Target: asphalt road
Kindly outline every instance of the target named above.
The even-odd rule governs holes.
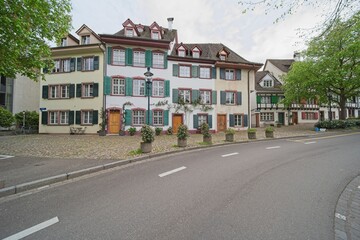
[[[27,239],[214,239],[322,239],[334,239],[334,211],[339,196],[347,184],[360,173],[360,134],[343,136],[327,137],[314,139],[278,140],[231,145],[223,147],[184,153],[130,166],[70,183],[47,188],[25,196],[18,196],[0,200],[0,239],[18,234],[30,234]]]

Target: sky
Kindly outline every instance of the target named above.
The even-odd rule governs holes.
[[[264,7],[258,7],[254,11],[243,14],[244,7],[238,4],[238,0],[183,0],[179,1],[169,0],[104,0],[100,1],[90,0],[72,0],[73,35],[84,23],[98,34],[113,34],[123,28],[122,24],[129,18],[136,24],[150,25],[155,21],[161,26],[168,28],[167,17],[174,17],[173,28],[177,29],[179,42],[190,43],[222,43],[250,62],[265,63],[266,59],[287,59],[292,58],[295,51],[303,50],[305,46],[305,40],[299,36],[299,29],[308,29],[314,27],[323,19],[321,15],[323,9],[308,7],[303,7],[296,13],[274,24],[274,22],[281,12],[275,10],[266,15]]]

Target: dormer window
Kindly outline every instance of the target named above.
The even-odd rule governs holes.
[[[183,57],[185,57],[185,50],[179,49],[178,52],[178,56]]]
[[[273,80],[264,80],[263,83],[263,87],[273,87]]]
[[[199,51],[193,51],[193,58],[199,58],[200,56],[200,55]]]
[[[134,32],[132,28],[126,28],[125,31],[125,35],[128,37],[133,37],[134,36]]]
[[[152,31],[151,37],[152,39],[159,40],[160,38],[160,33],[157,31]]]
[[[220,60],[223,61],[227,60],[226,59],[226,55],[221,54],[220,56]]]
[[[86,36],[82,36],[81,39],[81,44],[90,44],[90,35],[84,35]]]
[[[62,38],[61,41],[60,46],[65,47],[63,46],[67,46],[67,38]]]

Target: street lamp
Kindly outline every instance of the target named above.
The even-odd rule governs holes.
[[[150,125],[150,99],[151,91],[150,93],[151,89],[152,79],[153,73],[150,72],[150,67],[147,67],[147,72],[144,73],[144,74],[146,78],[146,87],[148,99],[148,107],[147,120],[147,124]]]
[[[329,120],[332,121],[332,117],[331,102],[332,96],[330,92],[329,91],[327,98],[328,96],[329,104]]]

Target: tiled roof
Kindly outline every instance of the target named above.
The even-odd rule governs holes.
[[[288,72],[292,63],[294,62],[294,59],[268,59],[267,61],[271,62],[271,63],[282,71],[284,72]]]
[[[281,88],[282,84],[268,71],[258,71],[257,73],[256,71],[255,82],[255,90],[259,92],[283,92]],[[274,86],[272,87],[265,87],[265,88],[260,85],[261,80],[267,75],[269,75],[274,81]]]
[[[162,37],[163,38],[158,40],[163,40],[172,41],[176,38],[177,34],[177,30],[176,29],[172,29],[171,31],[166,28],[161,28],[161,29],[163,32]],[[151,31],[149,26],[146,26],[142,25],[143,29],[143,31],[141,32],[139,32],[139,36],[128,37],[130,39],[135,38],[147,39],[151,39]],[[126,37],[128,36],[125,36],[125,30],[123,29],[112,35],[120,37]]]

